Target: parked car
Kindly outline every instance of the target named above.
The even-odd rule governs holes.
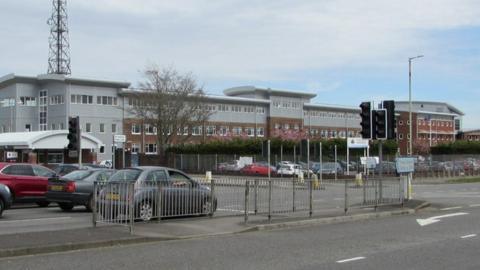
[[[316,174],[333,174],[337,173],[337,175],[339,174],[343,174],[343,169],[340,163],[330,162],[321,162],[323,163],[316,162],[318,163],[314,163],[312,167],[312,171]]]
[[[98,209],[102,216],[107,219],[118,218],[127,214],[128,204],[129,200],[133,203],[134,215],[135,219],[146,221],[156,217],[164,216],[204,215],[210,213],[211,209],[216,210],[217,206],[217,200],[215,197],[211,198],[210,188],[199,183],[191,178],[181,171],[174,169],[164,167],[146,166],[131,168],[120,170],[114,173],[109,179],[106,186],[99,192]],[[133,184],[134,186],[133,199],[127,189]],[[162,193],[159,195],[159,187],[161,187]],[[158,212],[161,201],[161,213]],[[160,202],[158,198],[162,198]]]
[[[56,174],[62,176],[79,169],[79,165],[77,164],[55,164],[50,168],[56,172]],[[82,164],[82,168],[105,168],[105,167],[100,165],[88,163],[86,164]]]
[[[113,166],[113,162],[110,160],[104,160],[99,163],[99,164],[101,167],[108,168],[112,168]]]
[[[46,197],[48,201],[57,203],[62,210],[67,211],[71,210],[75,205],[82,205],[86,207],[87,211],[92,211],[93,205],[94,181],[102,182],[106,182],[108,179],[114,172],[113,170],[104,168],[105,169],[84,169],[71,172],[61,177],[54,177],[49,179]]]
[[[303,170],[300,165],[296,164],[282,164],[284,165],[279,165],[279,167],[277,169],[277,174],[280,175],[295,176],[299,176],[303,174],[305,175],[306,171]]]
[[[235,172],[236,172],[240,171],[242,167],[240,165],[238,160],[232,160],[232,161],[220,163],[217,166],[218,171]]]
[[[241,173],[246,174],[257,175],[261,175],[266,176],[267,174],[268,176],[269,170],[271,174],[275,173],[276,169],[273,167],[268,165],[267,163],[258,162],[248,165],[247,165],[240,170]]]
[[[12,201],[12,195],[10,190],[9,187],[3,184],[0,184],[0,218],[2,215],[3,211],[10,208]]]
[[[5,185],[9,188],[13,198],[13,203],[24,203],[33,202],[42,207],[46,207],[50,203],[45,199],[45,194],[47,190],[48,178],[54,177],[56,174],[54,171],[40,165],[20,163],[0,163],[0,183]]]

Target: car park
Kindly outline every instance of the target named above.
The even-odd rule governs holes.
[[[237,172],[241,170],[242,168],[238,160],[231,160],[233,161],[219,163],[217,166],[217,170],[219,171],[228,172]]]
[[[146,221],[163,216],[168,216],[203,215],[210,214],[212,209],[215,211],[217,206],[217,201],[215,197],[212,198],[210,188],[194,180],[181,171],[174,169],[164,167],[148,166],[139,166],[141,167],[130,168],[117,171],[112,175],[100,191],[98,197],[98,204],[97,208],[102,217],[106,219],[113,219],[128,215],[128,209],[133,208],[133,215],[136,220]]]
[[[343,174],[343,169],[340,163],[330,162],[323,162],[321,163],[317,162],[312,165],[312,169],[313,173],[318,174],[335,174],[335,173],[339,174]]]
[[[297,176],[297,177],[303,174],[304,176],[306,172],[306,171],[303,170],[300,165],[291,163],[293,164],[284,163],[283,165],[279,165],[277,169],[277,175]]]
[[[13,203],[35,203],[42,207],[46,207],[50,203],[45,199],[45,194],[47,190],[48,179],[56,175],[54,171],[40,165],[23,163],[0,163],[0,183],[5,185],[9,188],[13,198]]]
[[[47,201],[57,203],[62,210],[67,211],[71,210],[75,205],[82,205],[86,207],[87,211],[91,211],[93,207],[94,195],[94,182],[96,181],[100,183],[107,181],[110,176],[115,172],[110,169],[81,169],[69,173],[61,177],[54,177],[49,179],[46,197]]]
[[[12,195],[10,190],[9,187],[3,184],[0,184],[0,218],[2,215],[3,211],[9,209],[11,205],[12,201]]]

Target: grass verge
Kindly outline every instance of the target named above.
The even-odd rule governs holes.
[[[447,183],[475,183],[480,182],[480,177],[464,177],[460,178],[456,178],[448,180],[447,179]]]

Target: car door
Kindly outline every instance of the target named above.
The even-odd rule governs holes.
[[[169,184],[171,187],[171,194],[173,201],[173,206],[176,213],[180,215],[182,214],[185,215],[196,214],[201,207],[203,200],[202,195],[197,185],[187,176],[182,173],[177,171],[170,170],[168,171],[169,177]]]
[[[32,188],[34,191],[36,195],[34,196],[44,196],[48,186],[48,179],[55,176],[56,174],[55,172],[42,166],[36,165],[27,165],[32,167],[34,176],[32,179]]]
[[[39,196],[36,190],[36,184],[37,184],[32,167],[28,164],[15,164],[11,165],[3,170],[3,173],[11,176],[12,182],[14,182],[14,186],[15,198],[18,200],[27,199],[32,197]]]

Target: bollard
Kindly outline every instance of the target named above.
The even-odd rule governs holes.
[[[316,174],[313,174],[312,176],[313,186],[314,184],[314,189],[320,189],[320,184],[318,178]]]
[[[205,180],[206,183],[210,183],[212,180],[212,172],[210,171],[206,171]]]
[[[357,173],[355,177],[355,186],[358,187],[363,186],[362,174],[361,173]]]

